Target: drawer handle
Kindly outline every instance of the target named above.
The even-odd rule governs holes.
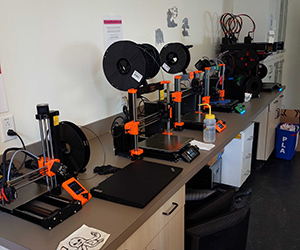
[[[251,136],[246,140],[252,140],[253,138],[253,136]]]
[[[278,103],[280,101],[277,100],[273,102],[275,103],[274,104]]]
[[[251,153],[250,153],[244,158],[251,158]]]
[[[174,207],[168,212],[164,212],[161,214],[168,216],[172,214],[178,206],[178,204],[174,202],[172,202],[172,204]]]
[[[278,119],[280,116],[280,108],[277,108],[276,110],[276,114],[275,119]]]

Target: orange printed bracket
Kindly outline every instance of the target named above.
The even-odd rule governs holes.
[[[140,148],[137,150],[133,149],[130,151],[131,153],[132,158],[134,156],[138,156],[142,155],[144,151],[142,151],[144,150]]]
[[[202,97],[202,103],[209,104],[210,102],[210,96],[206,96]]]
[[[203,97],[202,98],[202,103],[205,104],[209,104],[210,102],[210,96],[205,96]],[[208,108],[208,106],[204,106],[203,109],[206,110],[204,109]]]
[[[67,180],[68,181],[63,182],[62,187],[71,195],[73,199],[80,201],[82,205],[83,205],[88,201],[90,200],[92,196],[77,180],[73,177]]]
[[[140,122],[139,121],[135,122],[133,121],[129,121],[131,122],[126,123],[124,127],[125,131],[125,133],[129,133],[131,135],[138,135],[138,126]]]
[[[175,128],[182,127],[184,126],[184,122],[179,122],[181,123],[175,122],[174,125]]]
[[[194,79],[194,72],[190,72],[189,75],[189,79],[191,79],[189,80]]]
[[[38,164],[39,168],[42,168],[45,166],[46,167],[43,171],[43,169],[40,170],[41,175],[46,175],[50,177],[52,177],[56,174],[50,170],[55,162],[61,163],[59,159],[48,159],[50,158],[46,157],[46,162],[44,165],[44,157],[42,157],[38,160]]]
[[[176,92],[172,93],[172,99],[174,102],[178,102],[178,103],[182,101],[182,92]]]
[[[219,93],[219,99],[223,101],[225,100],[225,90],[220,90]]]

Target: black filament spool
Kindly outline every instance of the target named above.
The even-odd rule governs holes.
[[[188,48],[184,45],[180,43],[169,43],[163,47],[160,53],[161,63],[162,68],[168,73],[174,74],[182,72],[184,72],[188,66],[190,62],[190,54]]]
[[[250,93],[254,96],[252,97],[256,97],[258,96],[262,89],[262,85],[263,85],[261,78],[257,76],[249,76],[245,84],[245,88],[246,92]]]
[[[79,172],[83,172],[86,170],[85,168],[89,161],[90,157],[90,148],[89,143],[85,135],[79,127],[73,123],[68,121],[62,121],[59,125],[60,128],[61,162],[67,166],[69,173]]]
[[[267,75],[268,71],[267,67],[263,64],[259,63],[261,64],[258,65],[257,76],[259,76],[261,80],[262,79]]]
[[[127,91],[132,88],[136,89],[140,86],[146,83],[146,79],[153,78],[158,72],[160,68],[157,62],[160,63],[159,52],[151,45],[147,44],[143,44],[139,45],[131,41],[125,41],[118,41],[109,46],[104,55],[103,60],[103,67],[104,73],[107,79],[112,86],[119,90],[123,91]]]
[[[161,62],[160,57],[160,55],[156,48],[150,44],[140,44],[139,46],[142,51],[144,52],[144,56],[146,57],[148,68],[147,78],[145,79],[150,79],[156,76],[160,69]]]

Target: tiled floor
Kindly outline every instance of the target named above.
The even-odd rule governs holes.
[[[247,250],[287,250],[300,249],[300,152],[296,152],[294,158],[289,161],[278,159],[273,156],[260,168],[252,169],[252,173],[241,188],[242,189],[252,188],[251,203],[251,211],[248,236]]]

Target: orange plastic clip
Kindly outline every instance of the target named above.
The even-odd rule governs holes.
[[[131,135],[138,135],[138,126],[140,122],[139,121],[135,122],[133,121],[129,121],[131,122],[126,123],[124,127],[125,131],[125,133],[129,133]]]
[[[161,81],[160,83],[161,85],[166,84],[170,84],[172,82],[170,81]]]
[[[202,97],[202,103],[209,104],[210,102],[210,96],[206,96]],[[208,108],[209,107],[205,105],[203,108],[204,109]]]
[[[184,122],[179,122],[181,123],[175,122],[174,125],[175,128],[184,126]]]
[[[137,93],[137,89],[131,88],[132,89],[128,89],[128,93],[133,94]]]
[[[220,100],[223,100],[221,101],[225,100],[225,90],[220,90],[219,92],[219,96]]]
[[[194,72],[190,72],[189,75],[189,79],[193,79],[194,77]]]
[[[172,93],[172,99],[174,102],[178,102],[178,103],[182,101],[182,92],[177,92],[179,91]]]
[[[44,157],[41,157],[38,161],[38,167],[41,168],[45,166],[46,166],[46,168],[42,170],[40,170],[40,173],[43,175],[49,175],[47,176],[51,177],[55,175],[55,173],[51,171],[52,165],[53,167],[54,162],[58,162],[59,164],[60,160],[58,159],[50,159],[46,158],[46,162],[44,165]]]
[[[143,153],[143,149],[139,148],[138,150],[133,149],[129,152],[131,152],[131,156],[137,155],[141,155]]]
[[[202,103],[204,103],[209,104],[210,102],[210,96],[205,96],[203,97],[202,98]],[[206,107],[206,106],[205,105],[205,107]]]
[[[172,135],[172,132],[168,132],[166,131],[161,134],[168,135]]]

